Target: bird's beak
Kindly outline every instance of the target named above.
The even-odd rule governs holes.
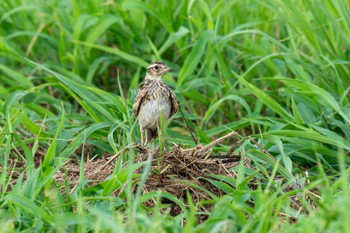
[[[172,68],[168,67],[165,69],[163,69],[165,70],[161,73],[164,74],[168,72],[174,70]]]

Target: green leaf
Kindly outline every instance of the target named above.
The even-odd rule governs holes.
[[[259,88],[250,83],[243,78],[243,76],[237,75],[236,76],[242,84],[248,88],[256,97],[268,107],[282,117],[286,119],[291,121],[293,120],[293,116],[284,109],[277,101],[272,98],[262,90]]]
[[[99,19],[95,25],[94,24],[86,39],[86,42],[90,44],[95,44],[98,38],[105,34],[107,29],[112,25],[118,22],[121,23],[121,18],[118,17],[113,15],[106,15]],[[88,55],[90,53],[90,49],[88,47],[87,52]]]
[[[195,71],[203,56],[206,51],[206,47],[212,36],[212,32],[211,31],[207,31],[203,33],[202,32],[198,39],[195,43],[191,51],[184,62],[184,63],[179,74],[178,80],[177,84],[180,88],[182,85],[191,74],[192,76],[194,71]]]
[[[17,91],[15,92],[10,94],[7,98],[4,105],[3,110],[5,116],[6,114],[6,116],[10,114],[10,109],[11,111],[12,106],[25,96],[25,95],[29,93],[26,91]]]
[[[278,137],[271,135],[264,134],[264,138],[273,143],[278,147],[281,154],[284,165],[288,172],[292,173],[292,162],[290,158],[285,154],[284,150],[284,146],[282,140],[281,141]]]
[[[209,108],[205,114],[205,115],[203,118],[203,124],[204,124],[209,121],[209,120],[217,110],[223,103],[223,102],[228,100],[235,101],[242,104],[242,105],[247,112],[248,116],[249,115],[251,114],[251,110],[249,106],[246,101],[242,98],[238,96],[234,95],[231,95],[221,98],[209,107]]]
[[[173,44],[182,38],[189,33],[189,29],[183,26],[181,26],[177,32],[171,32],[168,38],[163,44],[161,48],[159,49],[159,53],[160,55],[164,52]]]
[[[279,78],[278,80],[288,85],[288,86],[292,86],[299,89],[303,91],[307,91],[316,95],[317,95],[320,101],[319,102],[320,104],[325,105],[332,109],[340,115],[341,115],[348,125],[350,125],[350,116],[347,115],[342,109],[339,103],[334,97],[331,93],[320,87],[314,84],[298,80],[291,79],[287,79],[283,78],[283,79]]]
[[[106,46],[100,45],[96,45],[91,43],[79,41],[72,41],[75,43],[83,45],[89,47],[93,48],[113,54],[123,59],[134,63],[139,65],[143,67],[147,67],[149,65],[148,62],[147,62],[139,57],[140,56],[135,56],[129,53],[123,51],[117,48],[111,48]]]
[[[156,10],[156,8],[152,5],[145,2],[134,0],[130,0],[122,3],[122,8],[125,10],[130,10],[139,9],[150,14],[158,19],[161,23],[169,32],[173,31],[173,27],[172,24],[170,24],[169,20],[165,14]]]
[[[52,218],[48,212],[44,210],[46,209],[45,208],[39,207],[33,203],[33,201],[28,198],[24,196],[20,196],[15,194],[10,194],[6,196],[5,200],[6,200],[12,203],[24,211],[28,212],[37,217],[44,220],[49,224],[52,222]]]
[[[5,82],[11,85],[14,85],[21,86],[29,88],[34,86],[32,82],[30,80],[20,73],[9,68],[2,64],[0,64],[0,70],[4,72],[7,76],[11,78],[11,80],[6,79],[5,76],[0,76],[3,80]]]

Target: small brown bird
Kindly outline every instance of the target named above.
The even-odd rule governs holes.
[[[145,82],[138,94],[135,100],[132,111],[134,116],[138,121],[140,126],[141,136],[141,144],[144,145],[150,142],[154,138],[158,137],[158,129],[162,115],[163,115],[165,123],[172,115],[176,113],[178,109],[178,105],[177,101],[176,96],[170,89],[162,80],[163,75],[171,70],[167,65],[162,62],[154,62],[148,66],[145,79]],[[144,132],[146,137],[144,141],[144,139]]]

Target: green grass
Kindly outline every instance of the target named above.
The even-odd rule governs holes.
[[[180,232],[350,232],[349,152],[350,148],[350,4],[346,1],[337,0],[209,1],[149,1],[3,0],[0,5],[0,225],[8,232],[28,231],[33,232]],[[115,170],[110,178],[92,187],[85,180],[82,167],[88,150],[91,156],[113,155],[134,142],[140,142],[139,132],[131,113],[131,107],[148,64],[156,60],[162,60],[176,70],[163,79],[175,91],[188,122],[203,145],[233,130],[239,132],[242,143],[236,150],[250,159],[253,170],[242,163],[236,169],[238,176],[235,181],[222,177],[214,177],[211,181],[226,194],[212,199],[213,209],[205,213],[199,212],[200,203],[180,200],[165,192],[153,192],[146,195],[132,191],[135,182],[146,182],[147,170],[139,176],[133,174],[141,164],[134,162],[135,151],[124,152],[115,163]],[[72,192],[67,184],[58,184],[53,177],[70,158],[81,158],[80,185]],[[195,146],[178,112],[167,129],[168,143],[180,143],[184,147]],[[184,213],[174,216],[162,212],[161,198],[171,199],[182,207]],[[149,210],[141,203],[155,199],[159,204]],[[258,142],[270,155],[263,152],[248,136]],[[209,219],[198,224],[199,215],[206,215]],[[116,198],[111,194],[122,186],[123,190]],[[15,160],[24,170],[12,165]],[[225,151],[231,149],[228,145],[221,148]],[[310,197],[317,206],[310,205]],[[36,167],[37,158],[42,162]]]

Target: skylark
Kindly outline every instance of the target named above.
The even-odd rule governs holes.
[[[132,111],[135,118],[137,119],[140,126],[141,136],[141,144],[144,145],[150,142],[154,138],[158,137],[158,128],[160,125],[160,120],[162,116],[164,119],[164,123],[174,114],[178,111],[178,105],[177,101],[176,96],[170,89],[162,80],[163,75],[171,70],[167,65],[162,62],[154,62],[148,66],[145,79],[145,82],[138,94],[135,100]]]

